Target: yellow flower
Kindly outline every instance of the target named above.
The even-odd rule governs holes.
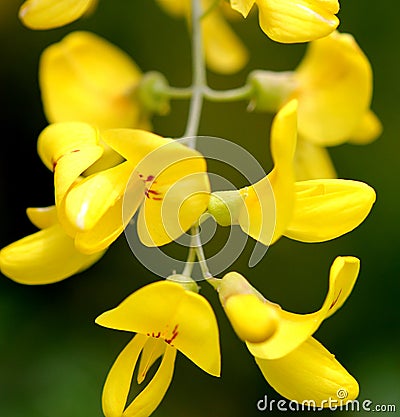
[[[138,221],[138,234],[144,244],[150,246],[161,246],[177,238],[194,224],[207,207],[210,191],[205,159],[197,152],[175,141],[142,130],[126,129],[111,129],[100,132],[88,124],[67,122],[49,125],[41,134],[38,141],[38,152],[45,165],[54,172],[55,196],[59,219],[66,232],[74,237],[76,246],[79,251],[90,254],[107,248],[122,232],[126,224],[141,206]],[[126,160],[111,168],[96,172],[86,177],[81,175],[102,156],[102,143],[103,141]]]
[[[366,144],[374,140],[381,134],[382,128],[380,121],[370,109],[372,94],[372,70],[367,58],[351,35],[334,32],[330,36],[311,42],[302,61],[294,72],[275,73],[267,71],[255,71],[248,77],[254,88],[254,95],[250,107],[262,111],[276,111],[293,98],[298,99],[298,140],[295,157],[295,167],[296,179],[300,180],[337,177],[333,164],[325,147],[340,145],[346,142],[357,144]]]
[[[97,0],[27,0],[22,5],[19,12],[19,16],[22,22],[28,27],[32,29],[50,29],[59,27],[68,24],[81,17],[85,14],[90,12],[97,6]]]
[[[230,0],[232,8],[236,10],[246,18],[255,2],[259,10],[259,22],[262,29],[272,40],[279,42],[285,43],[306,42],[327,36],[339,25],[339,19],[335,16],[339,10],[339,0]]]
[[[342,144],[358,134],[363,126],[370,126],[369,132],[379,134],[374,123],[375,117],[369,109],[372,97],[372,71],[369,61],[354,39],[350,34],[342,34],[335,32],[328,37],[312,42],[308,47],[306,54],[294,73],[294,78],[297,84],[297,88],[293,94],[299,101],[298,114],[299,119],[298,126],[299,135],[302,139],[319,146],[332,146]]]
[[[225,21],[220,8],[214,8],[214,0],[202,0],[203,11],[207,14],[201,20],[203,39],[206,61],[209,68],[218,73],[228,74],[236,72],[242,69],[246,64],[248,60],[248,54],[246,49],[241,41]],[[190,17],[190,0],[156,0],[164,10],[174,17]]]
[[[57,219],[56,208],[54,206],[43,208],[28,208],[27,215],[33,224],[42,230],[19,240],[0,250],[0,269],[2,273],[17,282],[32,285],[54,283],[84,270],[99,260],[104,253],[103,251],[87,255],[80,252],[75,248],[74,240],[64,232]]]
[[[134,94],[136,88],[142,77],[141,71],[127,54],[101,37],[89,32],[78,31],[70,33],[61,42],[48,46],[42,54],[39,67],[39,80],[45,114],[50,123],[58,122],[75,121],[85,122],[96,126],[101,129],[118,128],[141,128],[147,126],[146,116]]]
[[[329,398],[340,402],[344,397],[339,397],[339,389],[347,395],[343,403],[355,399],[358,395],[358,385],[356,381],[324,347],[311,336],[324,320],[336,312],[343,304],[351,292],[357,278],[360,265],[358,259],[353,257],[337,257],[331,266],[329,282],[329,290],[321,309],[313,313],[305,314],[297,314],[285,311],[279,306],[267,300],[247,282],[246,278],[235,272],[229,273],[222,279],[218,289],[221,301],[234,329],[241,329],[240,337],[245,340],[248,348],[269,384],[284,397],[298,402],[315,401],[317,406],[329,406]],[[251,340],[245,339],[242,335],[250,335]],[[258,315],[251,316],[254,311]]]
[[[232,198],[231,191],[217,193],[210,199],[209,211],[221,225],[239,224],[244,232],[267,246],[277,241],[282,235],[302,242],[320,242],[333,239],[349,232],[361,224],[369,213],[376,198],[375,190],[364,183],[350,180],[332,179],[312,180],[295,182],[293,160],[296,143],[297,105],[296,100],[292,100],[279,111],[272,124],[270,142],[274,167],[268,175],[253,185],[233,192],[237,198]],[[224,207],[228,206],[231,212],[227,220],[218,218],[220,206]],[[215,202],[215,195],[219,199],[220,205]],[[232,200],[231,208],[228,200],[230,196]]]
[[[161,281],[145,286],[132,294],[114,309],[104,313],[96,319],[96,323],[104,327],[137,333],[133,339],[120,354],[111,368],[104,386],[102,402],[105,417],[119,417],[124,416],[147,417],[156,409],[162,400],[170,384],[173,374],[175,358],[177,350],[181,352],[204,371],[214,376],[220,376],[220,354],[218,328],[215,316],[210,305],[202,296],[186,290],[176,283],[165,281]],[[137,379],[139,385],[143,382],[149,369],[160,356],[162,356],[161,364],[154,376],[143,391],[127,407],[126,405],[132,379],[140,352],[141,355]]]

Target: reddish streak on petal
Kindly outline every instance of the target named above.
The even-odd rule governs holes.
[[[340,289],[340,290],[335,300],[334,300],[329,308],[329,310],[333,308],[333,307],[337,302],[339,298],[342,291],[342,289]]]

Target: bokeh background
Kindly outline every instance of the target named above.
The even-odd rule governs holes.
[[[360,400],[369,399],[375,404],[396,404],[400,416],[400,335],[399,194],[400,120],[399,116],[400,32],[398,21],[399,5],[394,2],[378,2],[370,0],[342,0],[340,15],[340,31],[352,33],[370,60],[374,71],[375,89],[372,107],[382,120],[385,130],[377,142],[363,147],[345,145],[330,149],[340,177],[365,181],[376,189],[378,198],[371,214],[365,222],[352,233],[328,243],[309,245],[282,238],[255,268],[246,267],[251,245],[231,268],[240,270],[270,299],[293,311],[310,312],[320,307],[326,292],[329,266],[337,255],[353,255],[361,258],[361,272],[352,296],[341,310],[321,326],[316,335],[361,383]],[[100,401],[103,382],[114,359],[132,335],[98,327],[93,323],[96,316],[117,304],[134,290],[156,279],[134,258],[123,235],[109,250],[102,260],[88,271],[53,285],[32,287],[15,283],[0,275],[0,417],[97,417],[102,415]],[[173,21],[159,9],[153,0],[100,0],[97,11],[91,16],[61,29],[35,32],[23,27],[16,16],[22,0],[0,1],[0,98],[1,102],[0,245],[4,246],[36,230],[25,217],[25,207],[52,205],[52,176],[42,164],[36,152],[36,138],[47,123],[43,114],[37,78],[38,61],[41,51],[73,30],[91,30],[118,45],[132,56],[143,71],[158,70],[164,73],[173,86],[187,86],[190,82],[190,43],[185,21]],[[235,336],[220,307],[215,294],[203,283],[201,292],[209,298],[217,313],[221,334],[223,370],[220,380],[206,375],[182,355],[178,356],[174,379],[166,397],[154,417],[255,417],[265,414],[257,410],[256,403],[266,395],[271,399],[281,399],[266,383],[243,343]],[[232,140],[250,151],[268,170],[271,165],[267,143],[271,115],[246,113],[246,103],[205,104],[200,133]],[[219,89],[240,86],[251,69],[291,70],[298,64],[306,45],[282,45],[273,43],[260,31],[255,13],[246,20],[240,19],[231,23],[249,49],[251,56],[248,66],[235,76],[224,77],[209,73],[209,83]],[[166,136],[179,136],[183,133],[187,115],[188,102],[173,102],[169,116],[153,118],[155,131]],[[353,415],[370,414],[362,411]]]

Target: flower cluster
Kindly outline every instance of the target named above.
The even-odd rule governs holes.
[[[335,239],[356,229],[370,213],[376,197],[374,189],[363,182],[339,178],[326,148],[346,143],[367,144],[379,136],[382,129],[379,119],[371,110],[372,74],[370,63],[352,36],[337,32],[339,4],[337,0],[232,0],[225,2],[206,0],[156,0],[157,4],[173,18],[185,18],[193,35],[194,81],[190,88],[171,88],[163,75],[155,72],[143,74],[129,55],[99,36],[85,31],[72,32],[59,42],[47,47],[40,58],[39,79],[44,111],[49,124],[39,135],[37,146],[39,156],[54,177],[54,206],[28,209],[27,216],[41,230],[0,250],[0,268],[2,273],[16,282],[33,285],[54,283],[79,273],[98,261],[136,215],[136,229],[141,245],[159,247],[175,241],[186,232],[191,232],[192,243],[183,273],[167,271],[168,278],[138,289],[115,308],[100,315],[95,323],[106,327],[136,334],[115,360],[104,385],[102,406],[106,417],[150,416],[161,402],[171,382],[177,350],[211,376],[220,376],[221,360],[218,325],[212,308],[192,276],[193,264],[197,260],[205,280],[217,291],[221,305],[238,337],[243,340],[268,383],[282,396],[298,402],[311,400],[322,406],[341,389],[346,389],[346,402],[358,396],[358,381],[312,336],[324,320],[336,312],[348,298],[359,274],[360,260],[352,256],[337,256],[330,269],[328,293],[319,311],[307,314],[295,314],[266,299],[240,272],[226,271],[218,278],[208,267],[198,233],[199,224],[211,216],[219,226],[239,226],[244,233],[266,247],[274,244],[283,236],[302,242],[313,243]],[[275,113],[268,142],[274,167],[264,177],[237,190],[212,190],[205,156],[196,149],[196,135],[203,99],[246,100],[250,111]],[[294,71],[274,72],[259,68],[250,72],[245,87],[224,92],[212,90],[206,83],[206,68],[224,74],[238,72],[248,63],[249,52],[227,21],[248,16],[255,3],[258,10],[260,28],[271,40],[282,43],[309,42],[304,58]],[[20,19],[31,29],[51,29],[67,24],[95,10],[97,0],[27,0],[20,8]],[[187,131],[183,138],[165,138],[152,131],[152,114],[167,115],[170,100],[191,98]],[[158,369],[144,389],[129,403],[128,399],[135,370],[138,384],[144,383],[148,371],[161,358]]]

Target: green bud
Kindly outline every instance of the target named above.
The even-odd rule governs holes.
[[[164,75],[155,71],[145,73],[141,80],[141,81],[135,91],[136,98],[148,112],[163,115],[169,112],[170,107],[169,104],[169,97],[165,92],[169,86],[167,80]]]
[[[275,72],[271,71],[255,70],[250,73],[247,80],[248,84],[252,85],[252,97],[248,107],[249,111],[271,112],[274,113],[278,111],[290,98],[297,86],[297,84],[294,78],[294,72]]]
[[[232,190],[230,191],[221,191],[212,193],[210,197],[207,213],[211,214],[214,218],[217,223],[222,226],[227,226],[237,224],[241,210],[244,208],[244,204],[243,199],[241,195],[238,190]]]

